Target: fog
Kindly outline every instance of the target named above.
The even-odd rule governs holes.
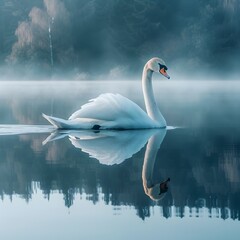
[[[30,1],[24,0],[0,0],[0,79],[4,80],[15,79],[69,79],[73,80],[110,79],[133,79],[140,78],[143,65],[151,57],[158,56],[164,59],[169,69],[169,74],[175,79],[238,79],[239,74],[240,42],[240,30],[239,26],[240,18],[240,2],[236,0],[180,0],[176,1],[154,0],[136,0],[132,1],[122,0],[77,0],[34,0]]]

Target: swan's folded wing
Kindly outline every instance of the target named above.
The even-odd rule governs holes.
[[[119,94],[105,93],[106,94],[101,94],[101,95],[94,99],[88,100],[90,101],[82,106],[81,105],[81,109],[72,114],[69,118],[71,121],[71,119],[80,118],[92,118],[105,120],[110,121],[120,117],[124,113],[122,112],[126,113],[126,108],[133,108],[139,111],[143,110],[136,104],[125,97]]]
[[[81,107],[81,109],[72,114],[69,118],[69,120],[80,118],[88,118],[97,119],[105,121],[114,121],[123,123],[130,124],[131,120],[136,124],[148,124],[152,121],[145,112],[136,104],[127,98],[119,94],[105,93],[107,94],[102,94],[96,98],[91,100],[86,104]]]

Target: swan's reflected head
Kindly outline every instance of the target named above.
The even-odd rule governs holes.
[[[168,179],[164,181],[159,184],[155,184],[150,186],[145,185],[144,188],[145,192],[152,200],[156,201],[160,200],[164,198],[165,194],[168,190],[169,189],[168,186],[169,181],[170,183],[170,178],[168,178]]]
[[[168,191],[161,192],[161,195],[159,192],[159,184],[157,184],[151,187],[152,188],[147,188],[145,189],[145,193],[154,201],[158,201],[163,199],[165,197],[165,193]]]
[[[170,76],[166,73],[168,72],[166,72],[168,68],[167,67],[165,62],[160,58],[155,57],[155,58],[150,59],[147,63],[148,64],[146,64],[148,68],[152,70],[154,72],[160,73],[165,77],[169,79],[170,79]]]

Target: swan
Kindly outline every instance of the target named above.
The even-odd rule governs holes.
[[[144,66],[142,76],[142,86],[144,99],[147,113],[141,109],[138,105],[127,98],[119,94],[107,93],[103,94],[83,105],[80,109],[71,115],[68,120],[42,114],[44,118],[50,122],[56,129],[92,129],[96,130],[107,129],[141,129],[162,128],[166,128],[166,122],[158,108],[154,97],[152,83],[152,78],[153,72],[161,73],[164,76],[169,79],[170,78],[166,71],[167,69],[165,62],[161,59],[156,57],[149,60]]]

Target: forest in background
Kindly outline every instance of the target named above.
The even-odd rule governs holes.
[[[5,80],[12,79],[30,79],[69,78],[77,80],[139,78],[143,66],[148,59],[155,56],[163,57],[175,79],[184,78],[214,77],[223,79],[238,78],[239,74],[240,38],[239,20],[240,2],[236,0],[193,0],[189,1],[183,0],[176,1],[154,0],[136,0],[132,1],[122,0],[80,0],[76,1],[68,0],[0,0],[0,67],[1,79]]]

